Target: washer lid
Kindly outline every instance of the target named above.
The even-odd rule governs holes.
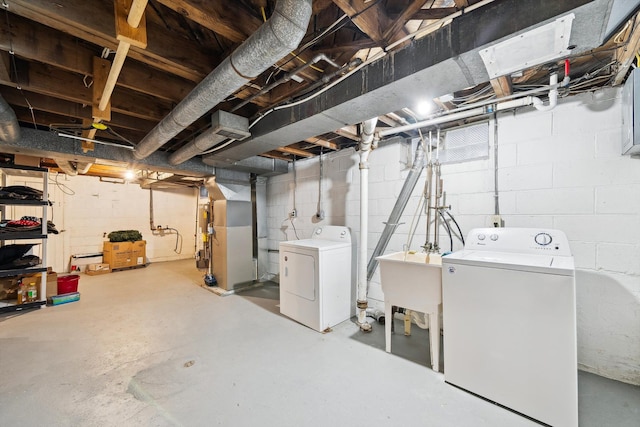
[[[280,242],[280,250],[294,250],[297,248],[312,249],[316,249],[320,251],[324,250],[328,250],[347,247],[351,246],[351,242],[342,242],[325,240],[317,239],[305,239],[301,240],[296,240],[292,241]]]
[[[496,268],[552,274],[573,276],[575,271],[573,257],[569,256],[536,255],[505,252],[499,252],[468,250],[462,250],[441,258],[444,265],[449,264],[468,265],[491,268]]]

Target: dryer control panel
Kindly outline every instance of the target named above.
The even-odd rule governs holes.
[[[470,231],[465,242],[465,249],[494,251],[499,252],[508,252],[555,255],[562,256],[571,256],[568,240],[564,232],[553,229],[521,228],[478,228]]]
[[[347,243],[351,242],[351,236],[349,228],[344,226],[321,226],[315,228],[312,234],[311,239],[316,239],[332,241],[338,241]]]

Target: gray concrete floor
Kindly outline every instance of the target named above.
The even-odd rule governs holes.
[[[83,274],[80,282],[81,302],[0,316],[0,426],[38,426],[304,426],[537,426],[534,422],[444,383],[443,375],[425,367],[429,344],[425,332],[416,327],[411,338],[394,335],[394,354],[384,353],[384,327],[375,325],[373,334],[362,335],[350,320],[339,325],[331,333],[319,334],[278,314],[277,287],[270,285],[222,298],[200,287],[202,275],[195,269],[193,260],[153,264],[146,268],[90,277]],[[640,413],[640,388],[582,373],[579,378],[581,426],[639,426]]]

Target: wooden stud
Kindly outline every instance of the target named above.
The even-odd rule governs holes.
[[[121,43],[125,42],[136,47],[143,49],[147,48],[147,41],[146,20],[143,14],[137,27],[132,27],[127,21],[132,2],[131,0],[115,0],[114,4],[115,10],[116,33],[116,37]],[[121,50],[119,46],[117,50]]]
[[[288,161],[288,162],[293,160],[292,156],[288,156],[280,154],[276,151],[270,151],[260,155],[260,156],[273,159],[280,160]]]
[[[291,147],[285,146],[286,147],[281,147],[276,149],[276,151],[295,155],[299,157],[303,157],[307,158],[316,156],[314,154],[307,151]]]
[[[110,93],[103,109],[99,108],[100,105],[104,96],[104,92],[111,65],[109,61],[105,59],[94,57],[93,61],[94,67],[94,83],[92,87],[93,89],[92,115],[94,119],[98,121],[102,120],[107,121],[111,121],[111,108]]]
[[[127,54],[131,45],[125,41],[120,41],[113,62],[110,67],[108,75],[104,84],[103,91],[99,103],[98,108],[102,111],[106,110],[110,102],[113,91],[116,85],[117,80],[121,71],[127,56]],[[98,76],[94,75],[94,79]]]
[[[7,81],[11,81],[11,61],[10,54],[4,51],[0,51],[0,80]]]
[[[315,137],[311,137],[304,140],[304,141],[309,143],[315,145],[334,150],[339,150],[339,146],[336,143],[319,138]]]
[[[361,139],[357,132],[357,130],[356,126],[346,126],[342,128],[335,130],[334,133],[352,140],[356,141],[360,141]]]
[[[144,17],[144,12],[147,6],[148,0],[133,0],[127,19],[127,22],[131,27],[135,28],[139,27]]]
[[[415,13],[423,7],[427,0],[414,0],[408,5],[396,19],[394,19],[390,27],[385,30],[384,37],[385,40],[390,40],[394,38],[397,34],[404,30],[405,25],[412,17]]]
[[[458,11],[457,7],[444,7],[440,8],[421,9],[415,12],[409,19],[412,20],[435,20],[444,18]]]
[[[512,81],[510,76],[502,76],[491,80],[490,82],[495,93],[498,99],[510,95],[513,93],[512,85]]]
[[[615,56],[618,64],[618,70],[613,81],[613,85],[619,85],[623,83],[630,67],[640,49],[640,19],[636,17],[636,22],[630,36],[624,45],[616,50]]]
[[[83,153],[87,153],[89,151],[93,151],[95,147],[94,142],[88,141],[82,141],[82,149]],[[94,139],[97,130],[93,127],[89,130],[84,130],[81,137],[89,139]],[[91,126],[94,120],[87,119],[83,119],[83,128]]]

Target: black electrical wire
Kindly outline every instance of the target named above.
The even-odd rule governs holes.
[[[449,211],[446,211],[447,215],[449,216],[456,226],[456,227],[458,230],[461,241],[464,246],[465,243],[463,234],[459,225],[455,219],[450,213]]]
[[[438,209],[437,211],[442,219],[444,225],[448,233],[450,241],[450,251],[453,252],[453,239],[451,229],[445,218],[443,212],[442,214],[442,210]]]

